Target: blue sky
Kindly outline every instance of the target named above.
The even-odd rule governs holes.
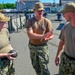
[[[0,0],[0,3],[4,3],[2,2],[7,3],[14,3],[18,0]],[[54,0],[39,0],[42,2],[49,2],[53,3]],[[59,0],[55,0],[56,3],[59,3]]]

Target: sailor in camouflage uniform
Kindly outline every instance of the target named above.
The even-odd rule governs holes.
[[[11,19],[9,17],[5,17],[1,12],[0,14],[0,75],[15,75],[15,69],[13,65],[13,60],[16,59],[10,56],[12,55],[8,53],[9,51],[13,49],[10,43],[9,42],[9,33],[6,27],[6,22],[7,22]]]
[[[60,40],[58,49],[55,60],[55,65],[56,63],[57,67],[59,63],[59,70],[59,75],[75,75],[75,3],[70,3],[72,2],[68,3],[64,6],[63,10],[62,10],[59,12],[64,14],[63,15],[67,22],[62,29],[59,37]],[[60,60],[61,58],[60,63],[60,65],[59,62],[59,58]]]
[[[49,56],[49,52],[48,48],[47,41],[52,39],[53,38],[52,29],[52,25],[50,20],[46,18],[43,17],[44,9],[44,7],[42,3],[41,2],[37,2],[34,6],[34,10],[33,8],[35,15],[35,16],[27,21],[26,26],[27,30],[27,34],[29,38],[29,42],[28,46],[30,50],[30,56],[33,67],[35,70],[37,75],[50,75],[49,68],[48,70]]]

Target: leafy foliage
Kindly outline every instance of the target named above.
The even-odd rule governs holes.
[[[2,3],[4,4],[0,4],[0,9],[11,9],[9,8],[13,9],[16,8],[16,4],[12,3]]]

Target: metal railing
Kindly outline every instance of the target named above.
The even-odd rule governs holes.
[[[3,13],[7,16],[10,17],[10,21],[7,23],[7,27],[10,33],[11,32],[17,31],[17,33],[19,29],[21,29],[25,28],[26,21],[30,18],[33,18],[31,17],[35,16],[33,12],[1,12]],[[47,14],[47,12],[45,16],[44,14],[44,16],[51,20],[54,20],[53,16],[54,17],[58,19],[57,17],[59,16],[56,16],[57,14],[52,15],[54,14]]]
[[[25,28],[25,24],[28,19],[34,16],[33,12],[3,12],[2,13],[6,15],[4,16],[10,17],[10,21],[7,23],[7,27],[10,33],[11,32],[17,31],[17,33],[19,29],[21,29]]]

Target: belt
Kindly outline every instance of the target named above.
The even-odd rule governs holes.
[[[0,59],[1,61],[8,60],[10,60],[6,57],[1,57]]]
[[[65,56],[70,60],[75,60],[75,58],[68,55],[64,52]]]
[[[29,42],[29,44],[33,45],[34,46],[43,46],[48,44],[46,43],[45,43],[38,45],[33,44]]]

